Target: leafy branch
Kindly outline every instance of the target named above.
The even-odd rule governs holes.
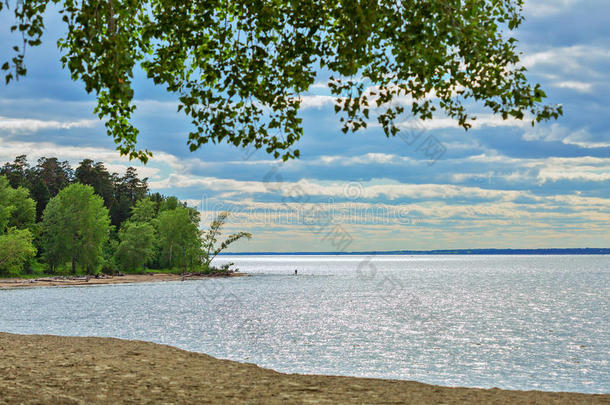
[[[152,153],[137,148],[138,130],[131,121],[135,109],[133,83],[134,69],[139,66],[155,84],[163,86],[179,100],[178,110],[183,111],[193,124],[186,141],[191,152],[206,144],[225,142],[238,147],[255,147],[284,160],[301,156],[295,146],[303,134],[302,121],[299,115],[303,94],[313,85],[320,70],[330,71],[329,91],[335,98],[335,108],[345,133],[367,128],[371,123],[371,110],[378,110],[377,121],[387,137],[398,134],[401,114],[408,108],[415,118],[425,120],[441,114],[454,119],[467,131],[476,117],[469,113],[467,103],[480,104],[504,119],[530,120],[532,124],[557,118],[563,113],[561,105],[542,105],[546,95],[539,85],[527,81],[515,38],[508,35],[522,23],[522,0],[399,0],[316,0],[249,2],[230,0],[175,1],[171,0],[92,0],[80,2],[73,0],[18,0],[13,10],[15,24],[9,29],[22,33],[23,45],[14,47],[15,56],[1,65],[7,83],[27,73],[24,63],[26,46],[40,45],[44,24],[43,18],[48,3],[59,4],[68,32],[57,42],[63,53],[61,61],[75,80],[83,83],[87,92],[97,95],[96,111],[121,154],[146,162]],[[5,0],[0,9],[9,10],[9,0]]]
[[[218,240],[221,236],[222,232],[222,227],[224,226],[229,215],[229,212],[220,212],[212,222],[208,231],[204,231],[202,235],[202,243],[205,252],[203,262],[206,267],[209,267],[209,265],[214,258],[233,243],[243,238],[251,239],[252,235],[248,232],[240,232],[230,235],[216,247]]]

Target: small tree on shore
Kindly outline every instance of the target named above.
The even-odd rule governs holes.
[[[233,243],[243,238],[251,239],[252,235],[248,232],[240,232],[230,235],[217,246],[217,245],[222,233],[222,227],[224,226],[229,215],[229,212],[220,212],[212,222],[208,231],[204,231],[202,237],[204,252],[204,258],[203,263],[205,267],[209,267],[210,263],[216,256]]]

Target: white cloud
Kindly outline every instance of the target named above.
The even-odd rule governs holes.
[[[452,180],[458,182],[474,179],[482,180],[487,179],[491,185],[499,178],[509,182],[522,181],[531,181],[540,184],[562,180],[602,182],[610,180],[610,158],[601,158],[588,156],[563,158],[554,157],[541,159],[521,159],[511,158],[500,155],[491,156],[479,155],[468,158],[469,161],[488,164],[493,163],[499,168],[510,168],[511,173],[490,172],[486,175],[475,173],[457,173],[452,175]]]
[[[576,81],[562,81],[560,82],[556,82],[552,83],[552,86],[561,88],[565,88],[573,90],[584,93],[591,93],[593,89],[593,83],[588,83]]]
[[[575,145],[584,148],[599,148],[610,147],[610,142],[593,139],[593,136],[584,128],[574,131],[567,128],[556,123],[554,123],[549,126],[538,126],[529,129],[523,134],[522,138],[529,141],[536,140],[540,140],[548,142],[560,142],[569,145]]]
[[[374,164],[387,165],[394,164],[417,163],[417,161],[408,157],[393,154],[379,153],[368,153],[363,155],[349,157],[338,155],[334,155],[330,156],[326,155],[311,161],[305,161],[309,164],[336,165],[344,166]]]
[[[585,167],[581,167],[580,170],[574,170],[566,171],[566,168],[561,166],[557,166],[553,167],[544,168],[539,172],[538,177],[543,184],[548,181],[571,180],[577,180],[599,182],[610,181],[610,171],[600,171],[595,168]]]
[[[524,14],[527,16],[542,17],[546,17],[566,11],[570,9],[572,5],[577,4],[580,0],[526,0],[524,8]]]
[[[332,96],[322,95],[304,95],[300,97],[301,101],[301,109],[315,108],[319,109],[328,106],[333,106],[335,103],[336,97]]]
[[[310,86],[310,89],[328,89],[328,83],[326,82],[315,82],[314,84]]]
[[[224,199],[237,195],[250,194],[278,194],[293,201],[306,201],[306,196],[317,196],[333,198],[374,199],[383,197],[393,200],[399,198],[426,199],[443,199],[464,198],[509,201],[520,197],[529,193],[512,190],[497,190],[442,184],[410,184],[400,183],[387,179],[376,179],[366,182],[351,182],[323,181],[312,179],[304,179],[294,182],[282,182],[270,174],[268,181],[244,181],[231,179],[211,177],[197,177],[179,174],[171,174],[168,178],[150,183],[151,187],[166,189],[174,189],[196,187],[201,187],[203,192],[207,190],[221,192]]]
[[[67,146],[59,145],[49,142],[9,142],[3,141],[0,145],[0,158],[6,161],[11,160],[18,155],[27,154],[30,162],[44,156],[49,157],[56,156],[62,160],[74,161],[81,160],[86,157],[96,161],[111,162],[120,160],[118,151],[110,149],[82,146]],[[124,158],[125,162],[128,159]]]
[[[132,102],[140,109],[143,109],[151,111],[167,111],[176,112],[179,105],[179,101],[162,101],[151,99],[137,99]]]
[[[525,127],[530,125],[530,121],[527,119],[522,120],[510,119],[503,120],[501,116],[487,114],[477,115],[475,120],[469,121],[473,129],[477,129],[485,127]],[[398,124],[399,127],[423,130],[430,130],[452,128],[460,128],[458,121],[451,118],[434,118],[427,120],[412,120],[404,121]]]
[[[610,159],[587,157],[582,158],[549,158],[540,163],[540,167],[537,176],[540,183],[551,182],[562,180],[575,180],[599,182],[610,181]]]
[[[483,154],[469,157],[467,161],[474,163],[479,163],[488,167],[492,163],[495,170],[482,172],[476,171],[479,167],[474,165],[474,171],[466,173],[455,173],[449,176],[450,180],[457,183],[473,180],[483,185],[487,184],[491,185],[500,180],[508,182],[521,182],[542,184],[561,180],[580,181],[603,182],[610,180],[610,158],[602,158],[589,156],[560,158],[556,157],[537,159],[528,159],[512,158],[501,155],[491,155]]]
[[[584,45],[575,45],[573,46],[552,48],[539,52],[528,54],[521,58],[521,63],[530,70],[539,65],[547,67],[546,74],[551,74],[547,71],[549,66],[554,67],[565,74],[570,74],[577,78],[586,77],[595,77],[605,79],[605,72],[601,73],[594,70],[591,66],[596,62],[607,62],[610,58],[610,49],[603,47]],[[566,79],[565,82],[571,82]]]
[[[557,141],[562,142],[569,134],[569,130],[566,128],[556,123],[554,123],[549,126],[538,126],[528,129],[522,136],[523,139],[529,141],[539,140],[550,141]]]
[[[69,129],[83,127],[92,127],[101,121],[97,120],[84,119],[73,121],[67,121],[45,120],[22,118],[15,118],[1,117],[0,115],[0,131],[6,131],[11,134],[22,133],[29,133],[51,129]]]

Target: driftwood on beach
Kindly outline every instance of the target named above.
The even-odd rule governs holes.
[[[200,279],[212,277],[233,277],[244,276],[248,274],[227,271],[221,271],[210,273],[195,273],[173,274],[158,273],[154,274],[131,275],[109,276],[65,276],[47,277],[35,279],[0,279],[0,289],[12,288],[35,287],[64,286],[89,285],[122,284],[149,282],[181,281],[193,279]]]

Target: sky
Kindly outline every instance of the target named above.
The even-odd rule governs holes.
[[[148,179],[151,191],[176,196],[202,211],[202,228],[220,211],[231,211],[227,232],[250,231],[254,238],[236,244],[232,251],[339,251],[483,248],[610,247],[610,34],[610,3],[606,0],[526,0],[524,24],[515,32],[530,81],[541,84],[548,96],[547,103],[564,105],[564,117],[532,128],[527,121],[503,121],[481,109],[475,127],[466,132],[450,120],[442,118],[421,122],[401,116],[402,135],[388,140],[378,127],[344,135],[325,82],[319,80],[303,98],[304,134],[298,146],[302,158],[283,163],[260,151],[239,149],[228,145],[207,145],[190,153],[186,143],[190,124],[184,113],[178,113],[175,97],[137,73],[135,83],[136,112],[134,122],[140,130],[139,146],[153,151],[154,156],[146,166],[119,156],[101,121],[92,113],[96,99],[85,92],[81,83],[71,81],[69,73],[61,67],[55,42],[65,29],[58,19],[49,18],[42,46],[27,50],[28,77],[0,88],[0,164],[26,153],[32,164],[42,155],[70,161],[75,168],[84,157],[104,162],[110,171],[121,173],[131,164]],[[17,40],[4,29],[0,30],[0,49],[8,50]],[[0,15],[0,27],[7,27],[9,23],[5,12]]]

